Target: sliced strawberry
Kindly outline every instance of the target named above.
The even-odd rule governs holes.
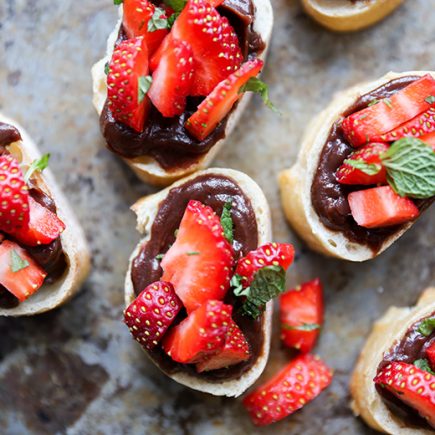
[[[192,85],[193,75],[193,66],[192,51],[188,43],[181,41],[170,39],[170,44],[166,46],[166,50],[163,53],[157,68],[154,72],[152,84],[149,90],[148,95],[154,105],[164,117],[171,117],[183,114],[186,104],[186,98],[189,94]]]
[[[193,136],[199,140],[203,140],[215,129],[217,125],[230,111],[235,103],[243,95],[239,91],[242,86],[252,77],[257,76],[263,67],[263,61],[257,58],[243,64],[240,69],[230,75],[216,86],[207,98],[199,105],[197,110],[186,122],[186,128]]]
[[[420,137],[420,140],[427,144],[431,146],[434,151],[435,151],[435,132],[433,132]]]
[[[320,328],[323,322],[323,292],[320,280],[318,278],[305,283],[293,290],[287,292],[280,297],[280,305],[281,337],[284,344],[288,347],[297,349],[304,353],[310,352],[314,346],[320,331]]]
[[[223,3],[224,0],[207,0],[208,3],[215,8],[216,8]]]
[[[143,37],[138,37],[121,42],[114,50],[109,66],[109,71],[107,76],[108,98],[108,105],[113,116],[116,120],[125,124],[135,130],[141,132],[150,107],[149,99],[139,90],[144,88],[139,84],[144,81],[148,74],[148,52],[146,42]]]
[[[134,338],[146,349],[152,349],[159,343],[181,309],[183,305],[175,293],[171,283],[159,281],[150,285],[143,290],[129,306],[124,313],[124,320]]]
[[[163,340],[162,345],[164,350],[174,361],[182,363],[196,363],[209,356],[218,353],[223,349],[231,320],[232,306],[223,304],[221,301],[210,300],[191,313],[186,319],[169,331]]]
[[[243,403],[249,413],[254,424],[258,426],[262,426],[270,424],[280,420],[291,414],[301,408],[320,394],[330,383],[332,379],[332,371],[317,357],[307,354],[293,360],[268,382],[257,389],[244,398]]]
[[[344,184],[357,184],[361,185],[386,184],[386,170],[382,163],[380,156],[382,154],[388,150],[388,145],[384,143],[370,143],[353,152],[349,157],[339,168],[336,173],[336,177],[339,183]],[[372,175],[368,174],[352,165],[353,162],[360,162],[379,167],[379,172]]]
[[[39,267],[33,259],[29,256],[25,250],[18,245],[8,240],[4,240],[0,245],[0,284],[6,288],[11,293],[21,302],[25,300],[37,291],[42,285],[47,275],[45,271]]]
[[[233,28],[229,23],[227,18],[221,16],[214,7],[210,6],[206,0],[189,0],[172,27],[171,34],[175,38],[189,43],[192,48],[195,68],[193,85],[191,91],[191,95],[198,96],[206,96],[222,81],[230,74],[238,69],[243,59],[237,36]]]
[[[389,99],[383,100],[376,104],[368,107],[349,116],[343,120],[342,125],[343,130],[347,138],[353,146],[359,146],[375,140],[381,136],[391,131],[429,109],[432,104],[425,100],[429,97],[435,95],[435,80],[430,75],[426,75],[396,93]]]
[[[400,224],[411,221],[419,215],[419,211],[417,207],[411,199],[400,196],[394,192],[390,186],[383,186],[352,192],[348,196],[348,200],[352,215],[358,225],[368,228],[374,228],[383,227]]]
[[[428,423],[435,429],[435,376],[412,365],[400,362],[392,362],[379,371],[374,380],[375,383],[385,388],[403,402],[416,410],[422,417],[427,419]]]
[[[175,290],[189,313],[211,299],[219,300],[223,299],[229,287],[233,264],[233,248],[224,236],[220,219],[212,209],[198,201],[191,200],[188,204],[180,225],[176,240],[169,250],[164,256],[161,263],[164,272],[162,280],[171,282],[174,286]]]
[[[230,320],[225,344],[222,350],[218,353],[198,363],[196,366],[198,372],[209,371],[231,366],[247,360],[251,356],[249,345],[245,337],[240,329],[232,319]]]
[[[429,361],[429,363],[433,371],[434,370],[435,372],[435,341],[427,348],[426,353],[427,357]]]

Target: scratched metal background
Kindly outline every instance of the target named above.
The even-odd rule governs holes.
[[[294,162],[303,129],[310,117],[327,103],[335,91],[363,80],[376,78],[388,70],[433,69],[435,13],[432,0],[410,0],[390,17],[373,29],[352,35],[336,35],[320,28],[304,15],[297,0],[273,0],[276,22],[270,55],[264,77],[271,87],[271,97],[284,114],[279,118],[264,107],[258,98],[254,99],[238,128],[214,164],[239,169],[248,173],[263,187],[271,204],[276,241],[295,242],[299,256],[289,275],[289,286],[320,275],[326,288],[326,324],[316,351],[336,370],[333,384],[320,398],[284,421],[262,430],[253,427],[238,400],[211,397],[184,388],[166,378],[146,360],[120,321],[123,302],[123,281],[129,255],[137,240],[134,217],[128,208],[135,200],[152,189],[140,183],[120,161],[104,149],[91,101],[90,67],[103,53],[107,37],[117,18],[111,0],[0,0],[0,110],[20,121],[34,137],[42,150],[53,154],[51,166],[83,224],[93,251],[93,272],[80,294],[64,307],[48,314],[28,319],[0,319],[0,434],[51,433],[86,434],[307,434],[370,434],[363,423],[351,415],[347,385],[352,366],[372,322],[391,304],[412,304],[425,286],[435,283],[434,233],[434,210],[427,212],[403,238],[376,260],[362,264],[350,264],[321,257],[308,251],[286,224],[280,207],[276,177],[278,171]],[[287,358],[276,337],[267,373],[277,369]]]

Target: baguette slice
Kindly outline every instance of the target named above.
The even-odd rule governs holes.
[[[373,25],[384,18],[395,10],[405,0],[302,0],[303,6],[307,13],[320,24],[329,29],[334,31],[341,32],[357,31]]]
[[[311,198],[311,187],[318,165],[319,158],[332,126],[360,96],[366,94],[398,77],[411,76],[422,76],[429,73],[435,77],[435,72],[411,71],[412,72],[396,73],[390,72],[378,80],[358,85],[337,94],[329,106],[312,120],[306,130],[296,163],[290,168],[280,173],[279,179],[282,203],[287,219],[302,239],[306,241],[311,248],[325,255],[351,261],[365,261],[378,255],[386,249],[406,231],[411,227],[413,223],[407,223],[398,231],[387,238],[378,252],[374,253],[369,247],[349,240],[340,232],[332,231],[322,223],[312,205]]]
[[[416,306],[403,308],[392,307],[375,323],[359,357],[350,382],[350,389],[353,400],[351,404],[354,414],[361,417],[373,428],[382,432],[398,435],[432,435],[434,431],[409,427],[402,419],[391,412],[377,392],[373,380],[376,375],[378,366],[386,352],[405,335],[409,327],[419,320],[429,315],[435,311],[435,288],[431,287],[425,290],[420,297]]]
[[[261,189],[250,177],[241,172],[230,169],[219,169],[215,168],[202,171],[178,181],[171,186],[153,195],[145,197],[137,201],[132,207],[137,216],[137,229],[144,237],[137,246],[131,256],[125,283],[125,303],[127,307],[136,297],[134,291],[131,275],[132,262],[139,252],[141,248],[150,238],[150,231],[155,217],[158,211],[160,202],[165,199],[172,187],[179,186],[188,181],[205,174],[223,175],[235,181],[250,201],[254,210],[257,222],[259,246],[271,241],[271,220],[269,206]],[[179,383],[196,390],[219,396],[239,396],[256,381],[263,371],[269,356],[273,302],[271,301],[265,307],[262,335],[264,335],[263,349],[254,365],[237,379],[211,382],[183,371],[173,374],[165,373],[171,378]],[[151,358],[160,369],[164,370]]]
[[[66,228],[60,236],[63,250],[67,261],[67,269],[64,275],[52,284],[44,284],[36,293],[13,309],[0,309],[0,316],[28,316],[42,313],[55,308],[66,302],[77,292],[89,273],[90,269],[90,255],[84,233],[65,197],[58,186],[50,170],[48,168],[41,174],[36,174],[34,178],[39,189],[40,189],[54,200],[59,218],[65,223]],[[15,126],[21,134],[22,140],[10,145],[16,156],[21,155],[21,162],[28,166],[33,161],[41,157],[40,151],[25,130],[16,122],[0,114],[0,121]]]
[[[131,159],[125,158],[126,163],[130,166],[140,179],[148,183],[159,186],[166,186],[179,179],[194,172],[208,167],[218,152],[224,144],[239,120],[244,110],[248,103],[252,93],[245,93],[239,101],[236,108],[231,112],[227,121],[225,133],[225,137],[214,144],[208,152],[198,157],[197,161],[187,167],[178,168],[168,171],[162,168],[155,159],[149,156],[145,156]],[[110,60],[113,50],[122,22],[122,5],[119,9],[120,18],[115,28],[108,39],[106,56],[95,64],[92,68],[93,88],[93,104],[100,116],[104,105],[107,97],[107,93],[106,76],[104,70],[105,63]],[[265,44],[265,49],[259,57],[264,60],[266,56],[269,45],[273,24],[273,12],[271,4],[269,0],[252,0],[256,9],[253,26],[255,31],[258,33]]]

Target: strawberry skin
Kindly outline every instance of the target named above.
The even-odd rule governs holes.
[[[124,320],[133,336],[145,349],[149,350],[155,347],[161,340],[183,306],[175,293],[172,284],[164,281],[159,281],[151,284],[143,290],[124,312]]]
[[[178,296],[182,301],[188,313],[194,310],[211,299],[222,300],[229,288],[233,264],[233,248],[224,236],[220,219],[212,209],[198,201],[191,200],[188,204],[181,222],[175,242],[164,256],[160,264],[164,271],[162,279],[172,283]]]
[[[432,133],[426,134],[425,135],[420,137],[420,140],[427,144],[427,145],[431,146],[435,153],[435,132]]]
[[[417,410],[420,415],[427,420],[430,425],[435,429],[435,376],[412,365],[400,362],[392,362],[382,369],[378,373],[374,380],[375,383],[385,388],[405,403]]]
[[[318,357],[307,354],[293,360],[268,382],[246,396],[242,402],[249,413],[254,424],[258,426],[262,426],[277,422],[301,408],[320,394],[330,383],[332,379],[332,375],[331,371]]]
[[[434,370],[435,372],[435,341],[433,341],[431,345],[427,348],[426,353],[430,365],[433,371]]]
[[[185,127],[193,136],[199,140],[204,140],[216,127],[221,120],[229,113],[236,101],[240,99],[243,94],[239,92],[240,88],[252,77],[257,76],[263,67],[263,60],[257,59],[245,62],[238,70],[234,72],[217,85],[204,101],[199,105],[197,110],[186,122]]]

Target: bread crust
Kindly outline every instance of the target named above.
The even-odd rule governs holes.
[[[131,275],[132,262],[139,252],[141,248],[150,238],[152,225],[159,208],[161,201],[165,199],[172,188],[183,184],[204,174],[211,174],[222,175],[234,180],[251,202],[257,221],[259,246],[271,241],[272,237],[271,230],[271,220],[269,206],[261,189],[252,179],[245,174],[235,170],[214,168],[201,171],[180,180],[163,190],[155,194],[140,199],[131,207],[137,216],[137,229],[144,236],[131,255],[125,283],[125,301],[126,307],[135,299],[135,295]],[[239,396],[256,381],[263,371],[268,359],[270,343],[273,303],[269,302],[265,308],[263,327],[264,340],[262,352],[253,366],[238,379],[218,382],[210,382],[184,372],[173,374],[165,373],[174,380],[193,389],[219,396]]]
[[[359,357],[350,381],[350,391],[353,399],[351,406],[355,415],[360,416],[373,428],[379,431],[396,435],[429,435],[434,433],[430,430],[411,428],[400,418],[391,412],[377,392],[373,380],[376,376],[378,364],[382,361],[384,353],[388,351],[394,344],[402,339],[409,327],[419,320],[429,315],[435,311],[435,287],[429,287],[421,295],[416,306],[403,308],[392,307],[375,323]]]
[[[281,199],[285,214],[289,222],[300,236],[304,239],[311,248],[325,255],[351,261],[365,261],[378,255],[386,249],[406,231],[411,227],[413,223],[408,223],[399,231],[386,239],[379,251],[375,253],[367,246],[350,241],[340,232],[332,231],[322,223],[312,205],[311,198],[311,188],[323,147],[329,135],[331,127],[354,102],[362,95],[366,94],[396,78],[407,76],[422,76],[426,74],[432,74],[435,78],[435,72],[416,71],[399,73],[390,72],[381,78],[371,82],[360,84],[337,94],[328,107],[314,118],[307,127],[296,163],[289,169],[282,171],[279,175],[279,181],[281,192]]]
[[[225,143],[234,128],[237,124],[253,93],[247,93],[242,96],[237,105],[228,118],[224,138],[216,142],[208,152],[198,158],[196,162],[187,167],[173,169],[168,171],[162,168],[155,159],[149,156],[143,156],[131,159],[127,158],[122,158],[132,169],[140,179],[147,183],[159,186],[166,186],[181,178],[197,171],[208,167],[216,155]],[[122,22],[122,5],[119,9],[120,18],[114,30],[111,34],[108,39],[106,56],[95,64],[92,68],[93,88],[93,104],[100,116],[107,96],[106,76],[104,72],[104,65],[110,60],[115,42]],[[270,0],[252,0],[256,10],[254,21],[254,29],[261,37],[265,44],[265,49],[259,57],[264,60],[267,53],[273,25],[273,12]]]
[[[35,175],[35,180],[38,187],[55,201],[59,218],[65,223],[66,227],[61,236],[62,247],[67,260],[67,269],[63,276],[50,285],[45,284],[33,295],[15,308],[9,309],[0,309],[0,316],[27,316],[39,314],[53,309],[68,301],[79,289],[90,272],[90,254],[84,233],[69,205],[64,195],[58,186],[50,170],[46,168],[42,174]],[[41,157],[41,153],[26,131],[16,122],[0,114],[0,121],[15,126],[20,132],[22,140],[11,144],[15,150],[21,151],[23,165],[29,165],[32,161]]]

